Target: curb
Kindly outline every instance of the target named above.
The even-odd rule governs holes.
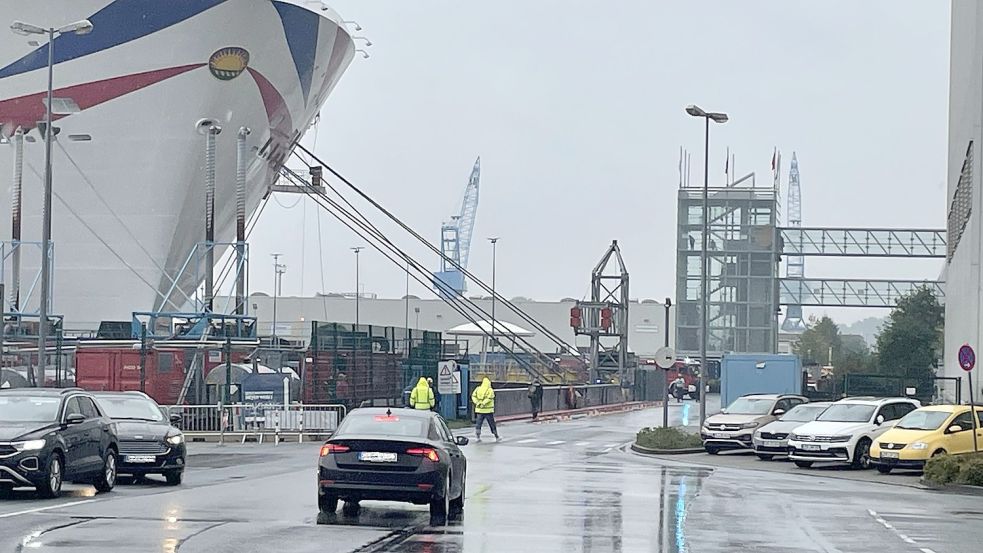
[[[697,448],[667,449],[654,449],[641,446],[636,443],[632,443],[630,447],[635,452],[646,455],[676,455],[702,453],[705,451],[703,447]]]
[[[620,413],[644,409],[660,405],[660,402],[630,402],[626,403],[589,407],[571,410],[546,412],[540,414],[536,422],[551,422],[567,420],[572,420],[611,413]],[[500,417],[496,417],[496,422],[512,422],[532,419],[531,414],[519,414]]]
[[[927,490],[943,493],[962,495],[983,496],[983,487],[963,484],[946,484],[940,485],[928,482],[924,478],[920,478],[920,482],[923,488]]]

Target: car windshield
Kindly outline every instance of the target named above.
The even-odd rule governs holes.
[[[98,397],[98,402],[109,417],[116,420],[140,420],[158,422],[163,420],[163,416],[157,404],[150,400],[140,397],[126,397],[122,396],[110,397]]]
[[[400,416],[398,412],[391,415],[381,414],[361,414],[353,413],[344,419],[335,436],[347,434],[356,435],[371,435],[421,438],[427,436],[427,420],[417,416],[410,417]]]
[[[920,410],[915,410],[905,416],[896,424],[895,428],[917,430],[937,430],[951,415],[951,413],[942,411]]]
[[[826,405],[817,405],[803,404],[793,408],[780,418],[781,421],[798,422],[809,422],[813,421],[824,411],[829,407]]]
[[[825,410],[816,420],[820,421],[839,422],[867,422],[876,409],[877,406],[860,404],[834,404]]]
[[[743,397],[736,400],[729,405],[725,411],[728,414],[750,414],[759,415],[766,414],[770,412],[775,401],[774,399],[758,398],[749,398]]]
[[[6,396],[0,396],[0,423],[13,422],[52,422],[57,420],[60,398],[52,397]]]

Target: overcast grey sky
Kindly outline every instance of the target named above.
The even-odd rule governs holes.
[[[710,175],[720,183],[724,176],[724,150],[729,146],[740,174],[756,170],[760,182],[769,180],[772,148],[783,150],[785,172],[796,150],[802,172],[804,225],[944,228],[949,29],[949,2],[905,0],[858,1],[650,1],[499,0],[495,2],[376,0],[335,0],[330,4],[346,18],[358,21],[373,44],[369,60],[356,59],[323,109],[315,147],[318,154],[435,242],[441,222],[457,212],[474,157],[482,156],[481,192],[470,269],[490,277],[491,251],[485,237],[498,235],[498,288],[502,294],[548,300],[586,295],[591,269],[612,239],[618,239],[630,271],[633,298],[674,297],[674,246],[678,151],[681,144],[693,153],[693,182],[702,179],[702,125],[682,111],[689,102],[731,114],[731,122],[712,128]],[[271,202],[251,239],[253,291],[271,291],[273,269],[269,252],[280,251],[288,266],[282,293],[293,295],[321,292],[321,264],[326,292],[354,289],[354,256],[348,249],[360,241],[327,215],[320,222],[323,257],[319,255],[316,207],[303,201],[289,210]],[[940,261],[807,260],[807,277],[937,278]],[[370,249],[361,255],[363,289],[389,298],[403,295],[404,273]],[[862,310],[829,310],[836,320],[850,321],[871,314]],[[437,268],[436,255],[426,255],[427,264]],[[298,198],[279,197],[285,207]]]

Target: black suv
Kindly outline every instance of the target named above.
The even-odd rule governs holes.
[[[32,486],[44,497],[58,497],[64,481],[93,484],[99,492],[108,492],[115,486],[117,474],[118,446],[115,425],[101,410],[92,396],[80,389],[19,388],[0,390],[0,494],[7,495],[13,487]]]
[[[116,424],[120,448],[119,473],[141,478],[148,474],[159,474],[164,476],[169,485],[179,485],[182,481],[186,458],[186,447],[183,433],[171,424],[180,420],[180,415],[165,417],[163,409],[150,397],[138,391],[122,392],[93,392],[94,396],[102,409]]]

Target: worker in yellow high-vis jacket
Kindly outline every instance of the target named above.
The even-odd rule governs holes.
[[[486,420],[491,431],[498,441],[502,441],[497,431],[494,416],[494,407],[495,393],[492,387],[489,379],[485,377],[482,382],[472,393],[471,397],[476,415],[476,424],[475,429],[477,442],[481,442],[481,432],[483,424]]]

